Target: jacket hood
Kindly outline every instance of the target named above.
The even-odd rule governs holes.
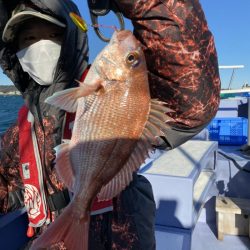
[[[12,45],[7,43],[1,42],[0,55],[0,63],[4,72],[12,81],[17,88],[22,94],[26,104],[35,117],[41,119],[44,115],[56,117],[58,126],[62,123],[62,117],[64,116],[64,112],[45,103],[44,100],[55,92],[71,87],[76,86],[75,79],[79,79],[86,68],[88,64],[88,46],[87,35],[78,28],[72,21],[69,15],[70,11],[80,15],[78,8],[72,1],[68,0],[29,0],[24,3],[29,3],[34,5],[38,11],[51,16],[66,24],[65,32],[61,50],[61,54],[58,62],[53,84],[49,86],[39,86],[27,73],[23,71],[16,55],[16,51]],[[2,34],[4,28],[0,24]]]
[[[74,12],[80,15],[79,10],[73,2],[68,0],[52,0],[48,1],[44,0],[32,0],[26,1],[36,6],[38,11],[56,18],[62,21],[66,24],[64,39],[62,46],[61,54],[57,68],[57,72],[54,79],[54,83],[51,87],[53,91],[67,88],[71,86],[75,79],[79,78],[87,66],[88,56],[88,47],[86,34],[79,30],[75,24],[72,21],[69,15],[70,12]],[[4,44],[3,49],[2,47],[0,56],[2,69],[12,81],[22,94],[27,94],[26,92],[32,80],[27,74],[28,73],[22,71],[20,64],[15,54],[17,52],[12,48],[11,44]]]

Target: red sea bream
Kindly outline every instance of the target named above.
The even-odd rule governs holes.
[[[132,181],[132,173],[137,170],[144,161],[152,147],[157,141],[157,136],[161,136],[161,128],[167,127],[166,122],[170,119],[165,113],[171,111],[161,102],[150,99],[150,95],[145,58],[139,43],[130,31],[116,31],[108,45],[101,51],[92,65],[85,80],[77,88],[69,89],[56,93],[51,97],[47,99],[47,103],[76,114],[72,137],[69,143],[65,143],[56,147],[56,168],[59,176],[74,194],[70,203],[63,212],[35,242],[32,249],[47,248],[59,242],[63,242],[66,248],[72,250],[88,250],[88,230],[91,205],[96,196],[100,200],[111,199],[120,193]]]

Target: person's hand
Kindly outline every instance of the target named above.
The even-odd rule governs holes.
[[[105,37],[102,33],[99,28],[98,17],[107,15],[110,12],[108,11],[113,11],[117,17],[120,25],[119,29],[122,30],[125,28],[124,23],[123,16],[114,0],[108,0],[98,1],[88,0],[88,5],[90,13],[92,24],[97,35],[102,41],[109,42],[110,40],[110,38]]]
[[[98,16],[100,15],[104,15],[108,13],[110,9],[110,0],[95,1],[89,0],[88,0],[88,4],[90,11],[94,14]]]

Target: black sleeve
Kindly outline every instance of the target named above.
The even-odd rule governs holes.
[[[220,82],[217,55],[213,36],[208,27],[203,10],[198,0],[178,0],[174,1],[168,0],[153,0],[149,1],[131,0],[114,0],[123,14],[132,21],[134,28],[134,34],[141,43],[143,48],[147,63],[150,88],[152,98],[156,98],[166,102],[168,107],[175,112],[167,114],[175,120],[169,123],[169,129],[165,131],[165,138],[166,146],[173,148],[188,140],[202,130],[216,114],[220,99]]]

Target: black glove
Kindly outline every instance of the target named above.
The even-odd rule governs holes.
[[[110,4],[110,0],[95,1],[89,0],[88,0],[88,4],[90,11],[94,14],[98,16],[106,15],[110,10],[111,8]]]
[[[18,190],[11,192],[8,193],[8,206],[7,211],[9,212],[14,211],[23,207],[24,207],[24,201],[23,194],[23,190],[19,189]]]
[[[120,27],[119,27],[121,30],[125,28],[124,24],[124,20],[122,15],[114,1],[108,0],[98,1],[88,0],[88,8],[89,6],[91,20],[94,27],[94,29],[98,37],[102,40],[106,42],[107,42],[111,39],[105,37],[101,32],[99,29],[98,24],[98,17],[107,15],[110,10],[111,10],[114,12],[118,19],[120,24]]]

